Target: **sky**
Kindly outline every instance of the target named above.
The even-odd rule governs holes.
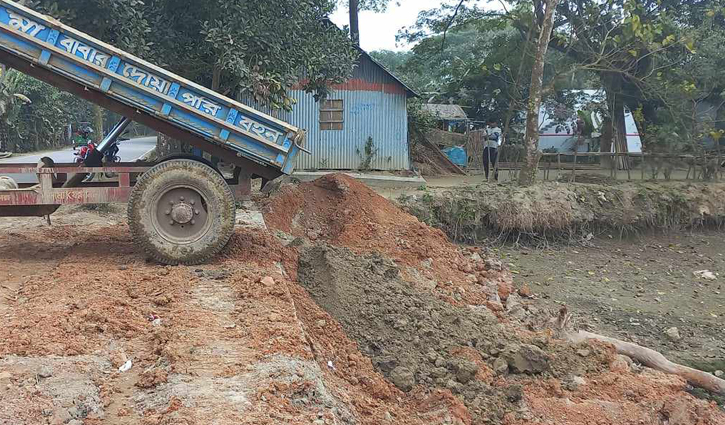
[[[408,50],[411,45],[396,45],[395,36],[402,27],[411,25],[415,22],[420,11],[441,7],[442,0],[400,0],[401,6],[395,5],[395,0],[393,0],[385,13],[378,14],[367,11],[361,11],[359,18],[361,37],[361,47],[368,52],[382,49],[391,50]],[[331,18],[338,26],[342,27],[349,24],[349,16],[346,8],[340,7]]]

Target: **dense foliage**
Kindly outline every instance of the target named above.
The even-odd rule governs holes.
[[[66,136],[68,125],[87,120],[91,113],[91,105],[86,102],[67,93],[62,92],[44,83],[14,71],[6,71],[0,91],[0,139],[3,145],[0,150],[18,152],[35,151],[57,147],[68,141]]]
[[[97,38],[165,67],[189,79],[212,88],[232,97],[251,98],[276,108],[291,109],[293,100],[286,95],[290,88],[298,86],[320,97],[326,96],[331,85],[343,82],[351,75],[358,54],[347,34],[336,27],[327,18],[337,5],[337,0],[226,1],[162,0],[30,0],[27,4]],[[73,122],[69,114],[87,114],[81,120],[95,122],[98,129],[104,128],[103,114],[99,108],[88,109],[88,105],[72,99],[61,105],[68,97],[36,81],[19,77],[25,84],[3,88],[9,92],[16,91],[31,98],[32,103],[22,106],[24,114],[55,110],[72,111],[50,117],[38,115],[39,128],[56,128],[55,119]],[[22,150],[31,149],[39,143],[8,143]],[[28,130],[26,125],[18,124],[7,130],[12,134]],[[362,2],[364,8],[377,7],[384,2]],[[6,113],[6,117],[16,113],[20,104],[13,102],[16,107]],[[37,137],[23,134],[22,139]],[[56,103],[44,104],[49,99]]]
[[[722,71],[725,59],[720,48],[725,40],[725,10],[722,0],[642,0],[567,0],[558,3],[545,69],[544,101],[547,108],[567,111],[567,116],[561,116],[562,123],[577,118],[576,96],[562,96],[562,92],[571,89],[597,89],[603,92],[603,101],[592,107],[604,116],[597,130],[603,130],[602,125],[611,125],[612,144],[624,141],[624,110],[633,111],[648,150],[697,151],[713,146],[713,140],[721,136],[725,83]],[[451,0],[434,9],[422,12],[415,25],[400,32],[400,38],[417,43],[410,53],[378,52],[376,58],[395,70],[403,79],[433,102],[461,104],[474,120],[483,121],[492,118],[510,122],[516,133],[522,133],[521,123],[527,100],[533,59],[533,46],[540,30],[543,1],[504,1],[505,8],[494,8],[483,0]],[[569,102],[556,107],[555,101]],[[515,133],[509,140],[518,140]]]
[[[276,108],[291,108],[291,100],[287,95],[288,89],[298,84],[310,92],[325,96],[330,85],[342,82],[351,74],[357,55],[346,33],[334,26],[327,18],[337,5],[334,0],[219,1],[167,0],[38,0],[36,5],[48,13],[73,26],[140,56],[154,61],[185,77],[231,96],[251,96]]]

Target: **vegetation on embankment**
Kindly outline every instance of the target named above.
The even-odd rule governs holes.
[[[442,191],[425,191],[399,198],[400,205],[421,220],[444,231],[454,240],[460,242],[475,242],[492,238],[538,241],[577,239],[590,233],[606,232],[618,236],[625,236],[647,230],[720,226],[725,220],[725,183],[629,183],[614,185],[544,183],[526,188],[511,185],[486,185]]]

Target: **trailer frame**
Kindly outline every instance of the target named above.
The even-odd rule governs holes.
[[[56,164],[51,167],[45,167],[41,161],[39,164],[30,163],[0,164],[0,175],[15,174],[32,174],[37,176],[39,183],[30,185],[24,184],[18,189],[0,190],[0,216],[42,216],[49,215],[62,205],[124,203],[128,201],[138,176],[153,168],[158,163],[117,163],[112,166],[96,167],[87,167],[76,164]],[[225,179],[237,201],[245,201],[251,199],[251,175],[238,168],[233,178]],[[98,182],[84,182],[74,187],[62,187],[73,174],[100,174],[113,173],[119,175],[117,180]]]

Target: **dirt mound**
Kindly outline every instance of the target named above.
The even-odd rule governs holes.
[[[485,307],[457,307],[441,300],[428,291],[420,291],[401,279],[397,265],[377,254],[361,256],[342,248],[318,246],[303,251],[300,257],[299,280],[316,302],[341,324],[347,335],[358,343],[363,354],[371,358],[376,368],[404,392],[419,386],[450,390],[464,401],[475,421],[501,422],[506,412],[514,410],[521,398],[521,387],[516,382],[500,379],[510,371],[528,374],[547,374],[564,377],[575,371],[583,375],[607,369],[612,354],[605,350],[594,350],[591,358],[584,362],[578,361],[570,347],[557,347],[542,341],[546,351],[522,341],[508,328],[500,324],[495,315]]]
[[[97,228],[91,225],[17,230],[0,235],[0,282],[4,325],[0,331],[0,423],[31,425],[42,423],[145,424],[366,424],[415,425],[455,423],[452,412],[459,408],[465,420],[465,409],[449,392],[416,397],[406,397],[374,370],[339,328],[314,331],[315,321],[303,323],[295,309],[304,307],[307,318],[324,315],[302,288],[285,277],[296,268],[296,253],[267,230],[238,231],[225,257],[201,267],[165,267],[145,261],[136,251],[125,226]],[[132,368],[120,374],[118,367],[132,359]],[[331,350],[349,347],[340,360]],[[354,366],[342,362],[357,358]]]
[[[428,293],[419,291],[401,279],[396,265],[377,254],[359,255],[342,248],[317,246],[305,249],[300,253],[299,282],[308,292],[295,292],[295,299],[305,299],[309,296],[341,326],[341,331],[323,314],[307,318],[308,332],[314,339],[320,338],[344,352],[334,338],[323,337],[331,327],[337,336],[342,332],[357,343],[360,351],[371,360],[374,368],[403,391],[412,391],[411,397],[433,390],[443,394],[450,391],[460,399],[474,423],[513,424],[548,423],[552,421],[565,424],[602,423],[660,424],[663,417],[684,425],[716,425],[725,417],[717,408],[686,393],[687,385],[682,379],[638,367],[627,359],[616,355],[611,347],[603,344],[573,346],[543,337],[520,338],[510,326],[501,323],[485,308],[455,307]],[[344,370],[348,380],[357,383],[366,379],[354,370],[361,359],[357,354],[338,354],[334,367]]]
[[[232,237],[228,245],[217,262],[223,264],[253,263],[264,267],[277,266],[281,266],[292,280],[296,280],[297,258],[297,253],[296,249],[284,245],[282,241],[266,230],[254,229],[249,229],[243,232],[236,232]]]
[[[313,182],[283,188],[281,194],[271,200],[264,208],[264,218],[270,228],[289,233],[295,236],[308,238],[312,241],[323,240],[339,245],[361,250],[376,250],[387,253],[394,258],[416,266],[422,260],[433,258],[445,264],[436,271],[450,279],[460,277],[455,273],[451,273],[448,266],[450,262],[459,259],[457,251],[449,249],[447,237],[440,231],[429,228],[353,178],[342,174],[324,176]]]
[[[394,260],[399,267],[404,278],[413,284],[437,290],[452,302],[481,305],[491,300],[498,302],[495,296],[498,284],[512,288],[510,276],[498,262],[492,261],[476,250],[463,250],[451,243],[442,231],[429,227],[353,178],[343,174],[326,176],[310,183],[284,186],[278,195],[266,202],[263,211],[265,220],[270,228],[315,242],[324,241],[337,246],[343,246],[358,252],[379,252]],[[504,290],[507,295],[512,289]]]
[[[534,301],[516,295],[504,266],[480,251],[457,249],[440,232],[431,230],[353,180],[335,175],[316,183],[284,188],[266,205],[268,222],[294,236],[261,230],[238,230],[226,254],[211,264],[197,267],[167,267],[148,262],[135,249],[125,226],[104,224],[118,219],[111,216],[85,226],[23,227],[17,224],[0,236],[0,312],[5,322],[0,332],[0,424],[74,423],[127,425],[204,424],[283,424],[442,425],[553,423],[634,423],[608,413],[633,411],[644,424],[716,425],[725,422],[719,410],[687,395],[684,381],[643,370],[613,355],[611,348],[603,345],[572,346],[552,340],[545,332],[535,333],[547,315],[535,315]],[[72,213],[63,218],[71,223],[78,222]],[[118,368],[131,359],[131,370]]]

